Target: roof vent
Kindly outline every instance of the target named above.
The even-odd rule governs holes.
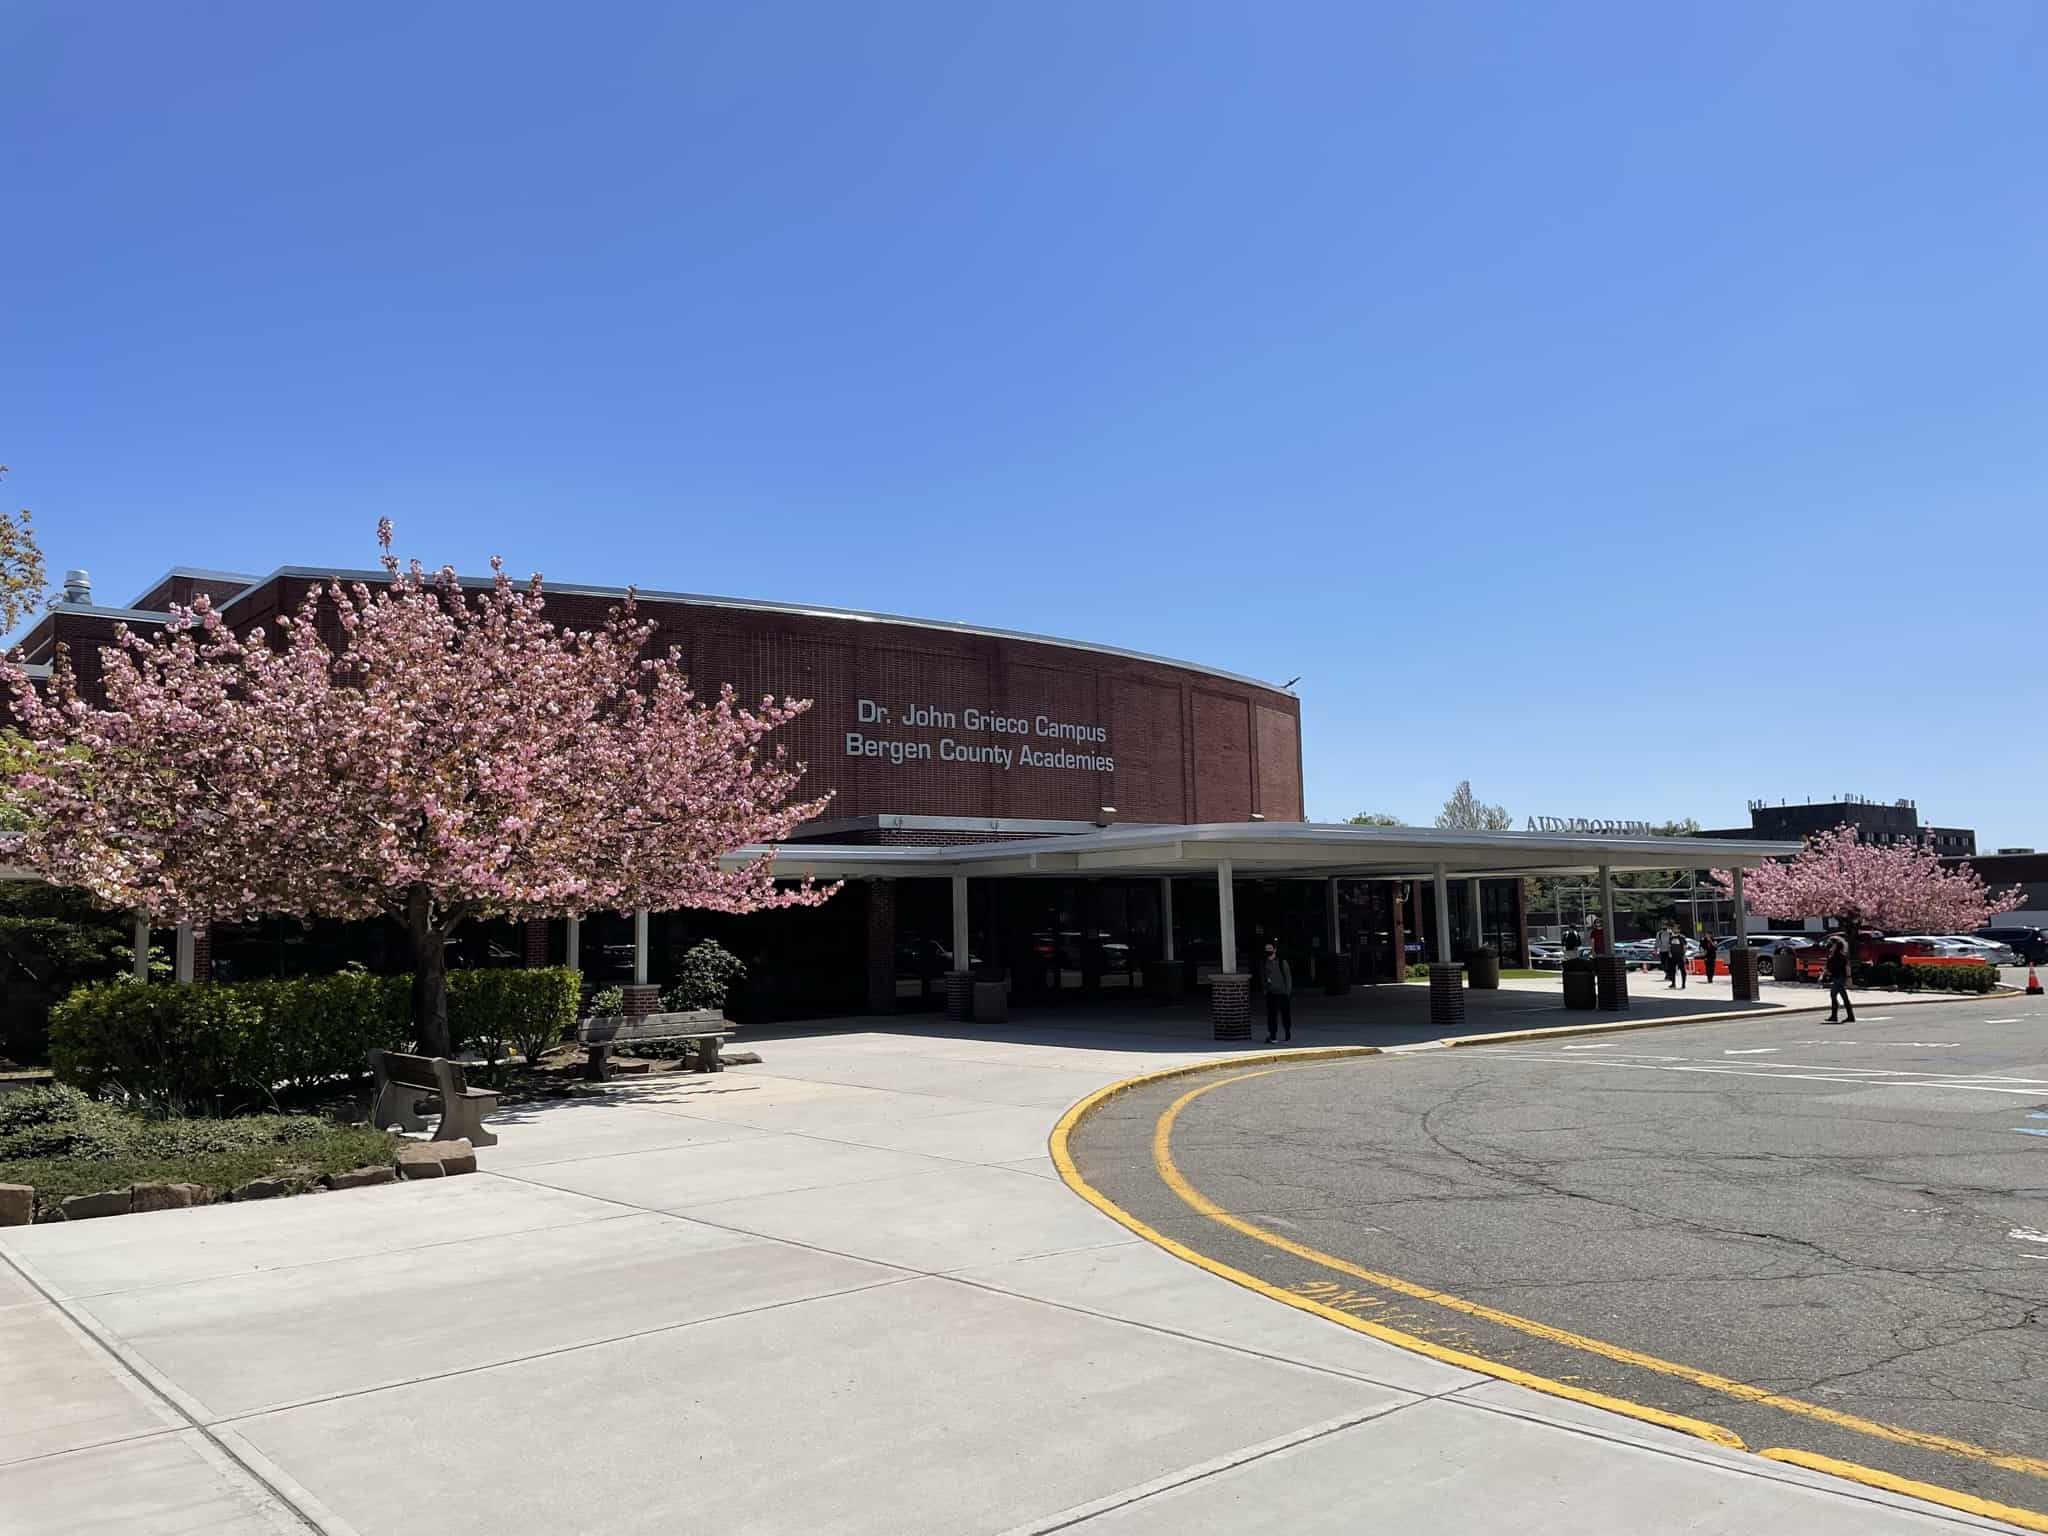
[[[71,604],[90,605],[92,601],[92,592],[89,571],[82,569],[71,569],[64,573],[64,601]]]

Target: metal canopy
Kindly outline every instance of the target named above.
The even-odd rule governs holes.
[[[1226,860],[1238,876],[1252,878],[1314,878],[1433,879],[1438,865],[1459,878],[1574,874],[1641,869],[1750,868],[1800,852],[1800,842],[1466,831],[1258,821],[1191,825],[1114,826],[1075,834],[939,847],[896,847],[819,843],[748,847],[724,856],[729,866],[772,854],[778,878],[831,880],[869,878],[1162,876],[1209,873]]]

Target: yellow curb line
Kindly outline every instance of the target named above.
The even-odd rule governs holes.
[[[1986,1500],[1938,1485],[1917,1481],[1867,1466],[1793,1448],[1776,1447],[1757,1451],[1762,1457],[1851,1480],[1894,1493],[1904,1494],[1985,1518],[2002,1521],[2031,1531],[2048,1532],[2048,1517],[2039,1512]]]
[[[1187,1101],[1228,1083],[1264,1075],[1291,1060],[1382,1054],[1372,1047],[1333,1047],[1185,1064],[1117,1081],[1083,1098],[1064,1113],[1049,1137],[1049,1153],[1063,1181],[1075,1194],[1135,1234],[1201,1269],[1290,1306],[1427,1357],[1549,1394],[1687,1433],[1731,1449],[1748,1449],[1739,1435],[1724,1426],[1557,1381],[1343,1312],[1198,1252],[1158,1231],[1096,1189],[1080,1172],[1069,1147],[1073,1131],[1090,1111],[1134,1089],[1192,1073],[1260,1063],[1277,1064],[1200,1087],[1176,1100],[1154,1129],[1155,1164],[1171,1190],[1194,1210],[1272,1246],[1389,1289],[1437,1302],[1628,1363],[1644,1364],[1746,1400],[1815,1417],[1856,1432],[1985,1461],[2037,1476],[2048,1475],[2048,1465],[2026,1457],[2006,1456],[1972,1444],[1861,1419],[1568,1332],[1350,1264],[1232,1217],[1187,1185],[1162,1147],[1173,1118]],[[2047,1532],[2048,1516],[1812,1453],[1780,1448],[1769,1457]],[[1585,1026],[1565,1032],[1589,1033],[1601,1026]],[[1650,1027],[1649,1021],[1605,1027]],[[1460,1043],[1506,1038],[1479,1036]]]

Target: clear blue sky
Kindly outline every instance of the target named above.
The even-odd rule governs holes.
[[[2043,558],[2048,518],[2048,11],[2033,2],[1515,5],[765,4],[14,4],[0,11],[0,446],[10,499],[36,508],[53,566],[91,566],[102,601],[126,601],[165,566],[370,561],[375,517],[394,516],[406,551],[474,568],[489,551],[554,577],[844,604],[1072,635],[1301,682],[1311,816],[1375,807],[1425,819],[1460,776],[1516,812],[1739,821],[1748,796],[1914,795],[1928,818],[2048,848]]]

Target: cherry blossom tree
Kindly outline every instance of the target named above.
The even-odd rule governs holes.
[[[106,707],[83,700],[61,665],[41,698],[16,668],[9,681],[28,752],[12,778],[31,814],[12,857],[52,879],[165,921],[390,916],[405,927],[415,956],[414,1024],[422,1050],[447,1052],[445,943],[472,916],[555,917],[601,910],[700,908],[732,912],[821,903],[835,888],[776,885],[769,855],[726,868],[723,854],[782,838],[826,804],[793,798],[803,767],[763,740],[809,706],[786,697],[743,708],[728,685],[711,701],[694,695],[676,650],[650,654],[651,624],[637,616],[630,595],[596,631],[561,629],[545,618],[540,576],[515,585],[494,557],[491,587],[464,592],[450,568],[400,567],[387,519],[378,525],[389,586],[317,585],[296,613],[238,638],[202,596],[157,635],[104,648]]]
[[[1930,844],[1880,844],[1859,842],[1854,827],[1846,824],[1809,839],[1805,850],[1789,861],[1769,864],[1745,873],[1744,892],[1748,906],[1762,915],[1783,919],[1833,915],[1851,938],[1862,927],[1890,932],[1965,933],[1984,925],[1993,915],[2019,907],[2023,893],[2018,887],[1996,894],[1988,892],[1981,878],[1970,868],[1945,869]],[[1714,876],[1725,887],[1732,882],[1724,871]]]

